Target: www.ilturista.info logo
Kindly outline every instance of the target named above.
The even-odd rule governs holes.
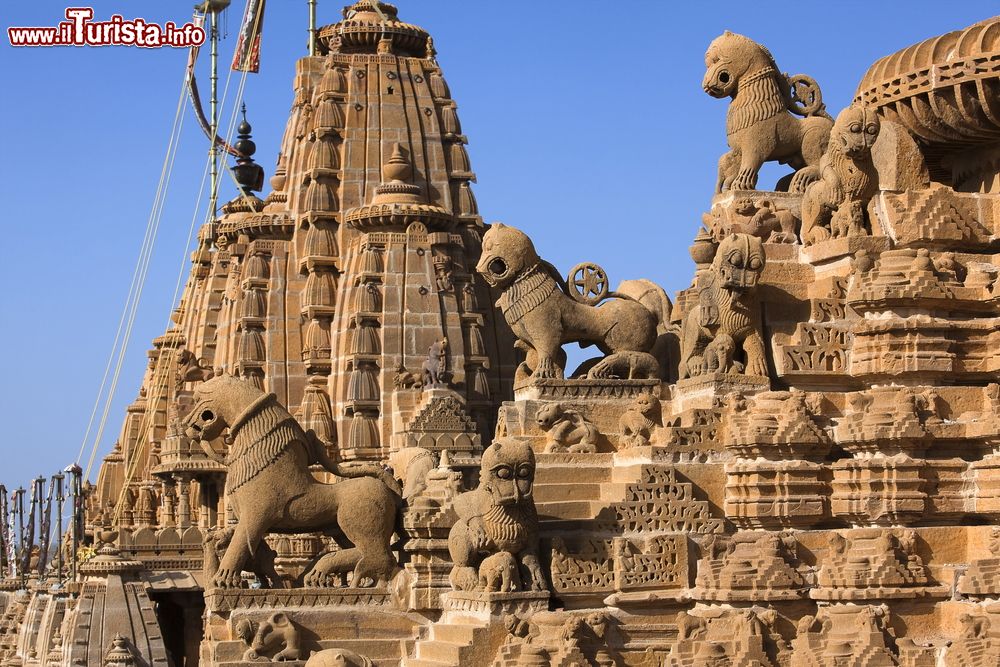
[[[179,26],[169,21],[162,25],[148,22],[140,18],[126,20],[120,15],[114,15],[107,21],[92,21],[94,14],[93,7],[70,7],[65,10],[66,20],[53,27],[11,27],[7,29],[10,44],[16,47],[41,46],[135,46],[147,48],[199,46],[204,43],[206,36],[204,28],[192,22]]]

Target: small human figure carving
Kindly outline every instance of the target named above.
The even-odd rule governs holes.
[[[454,291],[454,285],[452,277],[452,262],[447,256],[436,256],[433,260],[436,287],[438,292],[450,292]]]
[[[632,405],[621,417],[619,421],[619,428],[621,435],[618,442],[621,449],[645,446],[649,444],[656,422],[654,418],[660,407],[659,401],[655,395],[649,392],[643,392],[636,397]]]
[[[455,590],[474,591],[480,587],[480,564],[493,553],[506,552],[518,560],[521,588],[540,592],[548,589],[539,561],[538,522],[532,492],[535,470],[535,455],[527,442],[512,438],[502,438],[495,441],[482,455],[479,488],[461,494],[455,498],[454,508],[458,518],[449,533],[448,546],[453,565],[449,579]]]
[[[871,234],[867,207],[878,190],[878,176],[872,160],[871,150],[880,131],[880,122],[876,114],[862,106],[850,106],[840,113],[830,135],[829,146],[820,164],[820,179],[806,189],[802,204],[802,240],[804,245],[810,245],[833,238]]]
[[[536,422],[541,430],[547,434],[546,441],[545,453],[563,452],[578,453],[596,453],[599,430],[578,411],[564,406],[559,403],[547,403],[540,408],[536,415]]]
[[[424,388],[447,386],[447,361],[448,343],[447,338],[443,338],[434,342],[429,349],[428,356],[422,366],[422,378]]]
[[[246,662],[302,660],[304,656],[300,641],[300,632],[294,623],[284,612],[276,612],[266,620],[256,624],[248,619],[241,619],[236,625],[236,634],[249,646],[242,657]]]
[[[797,170],[791,180],[789,190],[800,192],[819,175],[819,164],[828,143],[832,121],[826,113],[819,88],[813,80],[800,75],[790,79],[781,73],[769,51],[765,47],[742,35],[726,31],[711,43],[705,55],[706,71],[702,85],[706,93],[716,98],[732,97],[726,120],[727,139],[731,150],[720,158],[716,192],[727,190],[755,190],[760,169],[764,162],[776,160]]]
[[[713,367],[722,372],[744,372],[750,375],[767,376],[767,368],[760,316],[755,287],[765,264],[765,253],[760,239],[746,234],[733,234],[721,242],[710,271],[705,277],[698,293],[698,302],[683,316],[679,378],[683,379],[710,372]],[[736,351],[742,351],[745,358],[742,369],[732,361]],[[727,353],[730,346],[736,348],[732,354]]]

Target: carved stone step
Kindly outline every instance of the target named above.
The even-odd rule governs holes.
[[[563,501],[559,502],[552,502],[536,503],[537,514],[542,521],[549,519],[586,519],[595,518],[597,513],[604,505],[598,502],[584,501]]]
[[[533,494],[536,504],[563,501],[595,501],[601,498],[602,483],[562,483],[560,484],[547,484],[535,486]]]

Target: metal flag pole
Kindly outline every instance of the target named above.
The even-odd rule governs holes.
[[[20,486],[15,492],[15,507],[18,519],[18,548],[15,566],[20,583],[22,589],[26,587],[25,577],[25,573],[21,563],[24,554],[25,544],[24,505],[24,499],[25,489]]]
[[[0,521],[3,521],[0,525],[0,579],[5,579],[8,574],[8,518],[7,491],[5,486],[0,483]]]
[[[83,504],[81,484],[82,470],[79,465],[73,464],[63,471],[70,474],[70,491],[73,505],[71,532],[70,580],[76,583],[78,572],[78,552],[83,526]]]
[[[210,153],[210,214],[213,221],[216,215],[218,188],[218,149],[217,145],[218,123],[218,45],[219,38],[218,25],[218,10],[210,7],[209,11],[210,23],[210,38],[211,42],[210,59],[211,70],[210,77],[210,85],[211,91],[210,108],[211,144]]]
[[[309,30],[308,53],[311,57],[317,55],[317,0],[308,0],[309,12]]]
[[[63,510],[65,497],[63,483],[65,475],[61,473],[57,473],[53,478],[56,484],[57,522],[56,535],[57,535],[56,558],[56,569],[58,586],[61,586],[63,582],[63,565],[64,567],[63,552],[64,543],[63,534]]]

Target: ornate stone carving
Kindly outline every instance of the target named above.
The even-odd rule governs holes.
[[[422,382],[424,387],[436,387],[447,386],[449,376],[448,371],[447,357],[448,351],[448,343],[447,338],[443,338],[434,342],[429,349],[427,358],[422,365]]]
[[[264,661],[277,662],[299,660],[304,658],[299,629],[286,613],[279,612],[273,614],[267,619],[257,624],[246,618],[236,624],[236,633],[248,647],[242,659],[248,662],[259,662]]]
[[[597,449],[599,433],[596,427],[591,423],[578,411],[558,403],[545,403],[536,414],[536,422],[538,426],[546,435],[545,453],[561,452],[582,453],[595,453]]]
[[[916,532],[910,529],[875,529],[855,529],[846,538],[840,532],[828,533],[827,553],[817,574],[817,587],[810,590],[810,596],[817,600],[870,600],[947,594],[947,586],[937,585],[930,577],[921,557],[916,552]]]
[[[725,200],[717,196],[710,213],[704,214],[702,219],[717,243],[727,236],[736,233],[752,235],[767,243],[788,244],[798,243],[799,213],[792,208],[793,202],[784,200],[794,196],[780,193],[763,194],[755,196],[751,193],[741,193]]]
[[[506,559],[512,559],[519,567],[520,583],[523,590],[544,591],[547,585],[539,564],[538,549],[538,521],[532,493],[535,471],[535,455],[526,442],[511,438],[500,438],[483,453],[479,487],[458,496],[453,503],[458,519],[449,533],[448,546],[454,565],[450,577],[451,584],[458,591],[481,591],[480,585],[496,581],[495,570],[514,568]],[[508,555],[492,558],[501,552]]]
[[[883,605],[836,604],[829,606],[820,607],[816,615],[807,615],[800,618],[797,624],[797,634],[792,643],[791,667],[811,667],[815,665],[885,666],[934,667],[936,662],[933,650],[917,646],[911,641],[897,639],[890,621],[890,611]]]
[[[773,667],[780,664],[779,655],[783,656],[787,650],[784,641],[773,627],[777,619],[774,610],[756,607],[741,609],[711,608],[698,609],[690,613],[681,611],[678,615],[678,642],[673,646],[666,664],[670,667],[727,667],[731,665],[744,665],[756,667]]]
[[[618,440],[619,449],[625,449],[645,446],[649,444],[655,430],[659,425],[661,405],[658,398],[652,393],[642,393],[634,399],[632,405],[619,419],[619,430],[621,435]]]
[[[872,162],[871,151],[879,132],[880,122],[874,113],[861,106],[852,106],[841,112],[831,131],[829,146],[820,163],[820,179],[806,189],[802,205],[802,240],[806,246],[832,238],[871,235],[871,218],[867,207],[878,188],[878,176]]]
[[[587,374],[590,378],[624,377],[629,379],[657,377],[660,371],[658,362],[651,354],[658,337],[658,327],[670,319],[669,300],[660,288],[642,301],[621,296],[608,290],[607,278],[599,267],[582,265],[575,271],[580,277],[571,277],[578,298],[570,297],[570,286],[555,273],[553,267],[539,258],[530,239],[520,230],[497,223],[490,227],[483,239],[483,255],[476,269],[490,284],[501,290],[498,306],[528,356],[520,370],[521,377],[563,379],[561,344],[572,342],[594,344],[609,355],[588,369]],[[627,281],[618,288],[621,295],[628,295],[633,288],[649,295],[648,281]],[[608,299],[599,309],[594,305]]]
[[[808,183],[818,177],[820,160],[825,150],[833,122],[826,113],[818,85],[811,78],[800,75],[790,78],[781,73],[769,51],[763,46],[744,36],[727,31],[711,43],[705,55],[706,71],[702,85],[707,94],[717,98],[732,97],[726,124],[727,138],[731,151],[720,158],[716,191],[730,190],[752,190],[756,188],[758,173],[764,162],[775,160],[791,165],[796,171],[790,183],[790,190],[801,192]],[[800,120],[792,114],[807,116]]]
[[[398,487],[384,471],[370,467],[343,468],[331,462],[316,441],[311,441],[288,412],[277,403],[273,394],[265,394],[249,383],[227,376],[220,376],[199,385],[195,391],[196,405],[184,421],[188,437],[199,440],[209,456],[227,465],[226,493],[239,519],[214,581],[217,586],[240,586],[240,572],[255,555],[262,538],[270,531],[308,531],[324,529],[336,523],[354,546],[323,557],[309,575],[310,583],[324,585],[327,575],[353,570],[355,586],[367,581],[387,581],[396,564],[388,547],[395,523]],[[334,485],[319,484],[309,473],[308,466],[315,461],[334,474],[353,478]],[[232,444],[227,457],[223,459],[210,445],[227,429]]]
[[[694,595],[696,599],[726,601],[757,601],[791,599],[806,597],[806,583],[801,573],[796,569],[796,541],[793,536],[769,532],[737,533],[728,539],[714,534],[705,539],[704,556],[699,562]]]
[[[706,533],[722,532],[723,525],[720,519],[712,518],[708,503],[694,499],[693,484],[679,480],[675,468],[671,466],[644,466],[641,481],[627,487],[625,500],[613,505],[625,533],[672,531]]]
[[[947,650],[941,664],[945,667],[990,667],[1000,663],[1000,629],[996,626],[1000,618],[1000,606],[994,604],[983,608],[975,608],[961,614],[958,619],[960,630],[958,636]]]
[[[974,560],[967,571],[958,582],[958,591],[965,595],[989,595],[994,596],[1000,594],[1000,527],[992,527],[987,544],[990,557]]]
[[[710,271],[698,289],[698,302],[684,316],[682,327],[680,369],[678,376],[682,379],[707,373],[744,373],[755,376],[768,376],[767,364],[755,289],[766,260],[764,250],[759,238],[735,233],[721,242]],[[736,352],[742,353],[743,361],[736,359]]]
[[[219,572],[221,561],[230,545],[235,531],[235,527],[227,527],[208,531],[204,541],[204,559],[203,572],[206,581],[214,581]],[[282,587],[282,580],[275,568],[276,552],[265,541],[261,540],[252,556],[244,567],[255,575],[258,583],[262,588],[275,588]]]

